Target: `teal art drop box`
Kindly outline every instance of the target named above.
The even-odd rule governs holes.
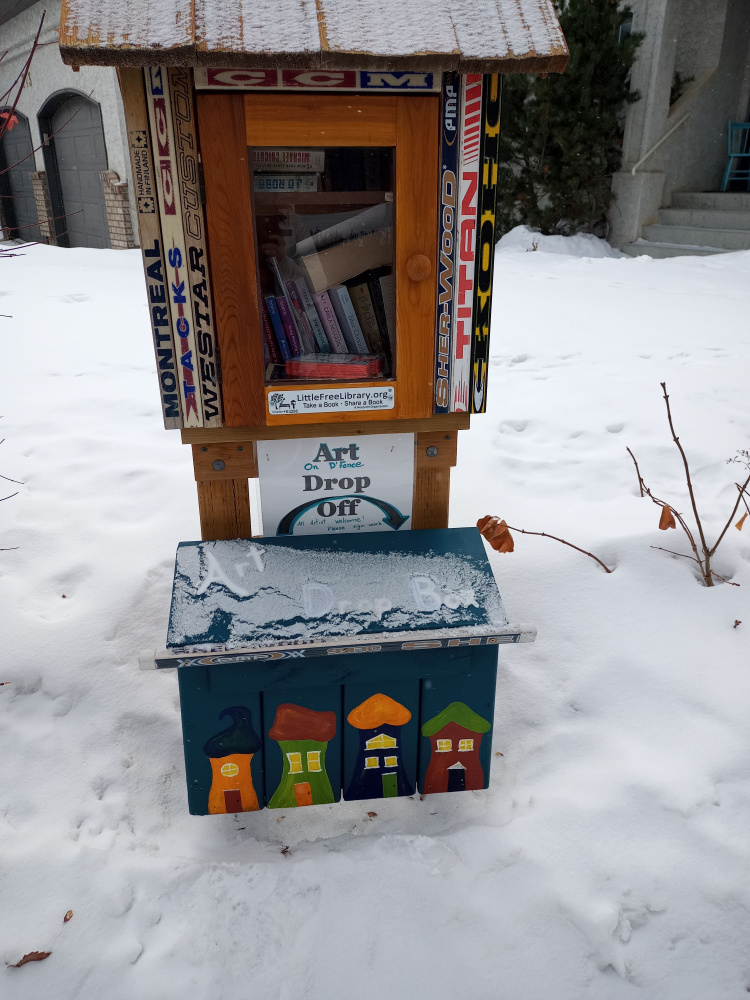
[[[473,527],[400,533],[185,542],[178,546],[167,649],[153,656],[156,667],[178,667],[189,809],[193,814],[226,813],[366,799],[485,788],[489,784],[498,645],[534,640],[534,629],[509,624],[479,533]]]

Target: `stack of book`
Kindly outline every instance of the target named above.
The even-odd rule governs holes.
[[[366,209],[287,248],[287,258],[280,263],[273,255],[266,258],[273,286],[263,288],[262,325],[267,377],[347,379],[378,377],[393,371],[395,325],[393,283],[391,268],[393,250],[391,220],[392,203],[384,202]]]
[[[323,354],[317,353],[304,355],[286,362],[286,373],[288,377],[315,379],[340,379],[349,380],[374,378],[382,373],[384,361],[382,355],[366,354]]]

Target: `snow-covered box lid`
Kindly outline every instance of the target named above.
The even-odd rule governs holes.
[[[63,0],[59,36],[62,59],[68,64],[217,66],[253,68],[396,70],[456,71],[464,73],[563,72],[569,53],[551,0],[314,0],[132,0]]]
[[[510,625],[480,536],[474,527],[329,537],[309,536],[181,543],[178,547],[166,654],[156,657],[157,666],[189,665],[276,658],[282,655],[327,655],[327,651],[366,646],[368,652],[456,645],[526,641],[533,639],[533,630]]]

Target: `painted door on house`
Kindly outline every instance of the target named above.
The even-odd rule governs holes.
[[[25,116],[16,111],[17,122],[12,129],[6,129],[0,144],[0,196],[5,224],[11,230],[11,236],[26,240],[37,240],[41,238],[36,205],[30,173],[36,169],[32,149],[32,144],[29,123]]]
[[[107,156],[100,110],[98,104],[74,95],[58,107],[50,118],[50,129],[54,136],[53,144],[59,196],[62,203],[60,211],[65,217],[60,228],[67,232],[67,242],[70,247],[109,248],[110,242],[103,187],[99,172],[108,169]]]

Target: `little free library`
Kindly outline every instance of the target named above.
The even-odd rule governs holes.
[[[117,66],[123,100],[163,422],[191,447],[199,505],[201,538],[178,546],[166,648],[141,655],[142,666],[178,667],[189,811],[211,814],[484,788],[489,781],[498,645],[533,640],[534,630],[509,623],[478,531],[448,527],[449,491],[459,432],[486,409],[502,74],[563,72],[569,55],[551,0],[412,0],[158,0],[63,0],[59,43],[65,63]]]

